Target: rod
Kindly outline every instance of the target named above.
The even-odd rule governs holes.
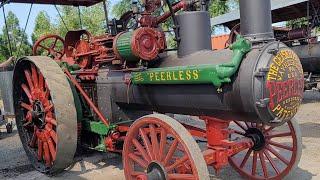
[[[5,11],[5,9],[4,4],[2,7],[3,11],[3,15],[6,28],[7,38],[9,46],[9,50],[10,56],[13,56],[12,48],[10,39],[9,35],[9,31],[8,27],[7,22]]]
[[[33,2],[30,7],[27,19],[23,32],[20,42],[18,50],[17,57],[21,56],[20,55],[22,43],[24,34],[26,33],[26,29],[28,25],[30,18],[31,13],[33,6]]]
[[[69,30],[60,12],[56,5],[54,5],[55,9],[57,10],[58,14],[64,25],[67,31],[69,31]]]
[[[85,99],[86,101],[93,110],[98,116],[101,121],[107,126],[109,126],[109,122],[108,119],[106,119],[95,105],[91,99],[82,88],[75,78],[72,76],[70,72],[66,69],[64,69],[64,71],[67,76],[73,84],[77,88],[80,93]]]
[[[78,13],[80,25],[80,28],[83,29],[83,25],[81,15],[81,10],[79,5],[78,8]]]
[[[108,12],[106,0],[104,0],[103,3],[104,11],[105,15],[106,27],[106,32],[109,33],[109,24],[108,26],[109,22],[108,17]]]

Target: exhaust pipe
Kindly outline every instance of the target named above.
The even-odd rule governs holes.
[[[240,7],[241,29],[241,34],[248,39],[253,42],[256,42],[269,41],[274,39],[274,34],[272,28],[271,4],[270,0],[240,0]]]

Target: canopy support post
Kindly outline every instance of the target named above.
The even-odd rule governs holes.
[[[13,56],[12,48],[10,39],[9,34],[9,32],[7,22],[5,11],[5,9],[4,4],[2,7],[4,20],[6,28],[7,40],[8,40],[9,50],[10,56]]]
[[[105,15],[106,27],[106,32],[109,33],[109,26],[108,23],[109,25],[108,15],[108,11],[107,7],[108,9],[107,5],[106,0],[104,0],[103,3],[104,11]]]

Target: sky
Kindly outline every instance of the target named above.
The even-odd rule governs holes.
[[[47,12],[50,17],[53,21],[57,20],[58,16],[58,14],[54,6],[52,5],[44,5],[34,4],[31,12],[29,22],[26,31],[27,35],[28,34],[30,42],[31,41],[30,37],[32,33],[33,32],[35,19],[38,13],[43,10]],[[15,14],[18,18],[20,23],[20,27],[24,29],[26,22],[30,7],[30,4],[9,4],[5,5],[5,10],[6,14],[10,11],[14,12]],[[0,30],[2,30],[2,28],[5,24],[4,21],[2,8],[0,11]],[[117,2],[119,1],[117,0],[111,0],[111,6]]]

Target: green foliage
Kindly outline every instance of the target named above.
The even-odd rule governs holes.
[[[298,18],[300,19],[291,20],[286,22],[286,27],[293,28],[291,29],[299,28],[305,26],[309,25],[308,24],[307,18]]]
[[[119,2],[114,5],[112,9],[112,13],[116,18],[120,18],[124,13],[130,10],[131,10],[131,0],[120,0]]]
[[[17,57],[27,55],[31,55],[31,46],[28,41],[27,34],[22,31],[24,30],[20,27],[18,18],[16,16],[13,12],[9,11],[6,18],[9,36],[11,43],[12,51],[12,55]],[[0,60],[1,62],[9,58],[10,56],[10,51],[7,32],[6,26],[4,26],[2,30],[2,34],[0,34],[0,51],[1,55],[0,56]]]
[[[40,38],[40,37],[44,35],[53,34],[57,31],[54,27],[51,22],[51,20],[47,13],[44,11],[40,11],[35,20],[35,25],[34,30],[32,34],[32,41],[34,44],[36,40]]]
[[[94,35],[100,35],[106,32],[106,24],[104,11],[102,2],[101,3],[94,6],[82,9],[82,17],[83,29],[85,29],[87,30]]]
[[[209,8],[209,12],[211,16],[211,17],[215,17],[226,13],[229,11],[228,1],[226,0],[211,0]]]

